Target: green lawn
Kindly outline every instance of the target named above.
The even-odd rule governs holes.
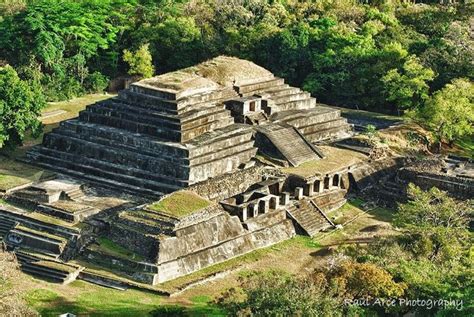
[[[209,201],[192,192],[188,191],[178,191],[163,199],[155,203],[148,206],[148,209],[159,212],[165,213],[175,217],[180,218],[184,217],[196,211],[204,208],[210,205]]]
[[[9,158],[0,155],[0,191],[5,191],[12,188],[30,183],[51,177],[53,173],[25,164],[21,163]]]
[[[67,112],[65,113],[42,120],[43,124],[48,125],[56,123],[65,120],[73,118],[78,116],[79,112],[85,109],[87,105],[89,105],[99,101],[113,97],[115,95],[103,94],[91,94],[65,101],[57,102],[49,102],[46,108],[42,111],[43,113],[52,112],[58,110],[63,110]]]
[[[154,293],[131,289],[124,291],[116,290],[99,286],[81,281],[76,281],[66,286],[51,284],[38,288],[32,289],[26,293],[25,299],[29,305],[43,316],[57,316],[60,314],[68,312],[81,316],[172,316],[172,312],[180,316],[225,316],[225,313],[214,305],[210,297],[206,296],[200,296],[191,298],[191,305],[181,306],[173,304],[167,303],[168,298],[158,295]]]
[[[26,294],[27,303],[41,314],[41,316],[57,316],[60,314],[68,312],[75,314],[91,316],[149,316],[149,312],[157,308],[163,297],[150,293],[134,290],[121,291],[98,286],[81,281],[75,281],[65,288],[54,285],[50,287],[33,289]]]

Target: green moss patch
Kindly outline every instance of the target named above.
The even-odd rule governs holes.
[[[136,261],[143,261],[144,259],[143,257],[119,245],[113,241],[109,239],[101,236],[98,240],[99,246],[92,246],[93,249],[115,257],[123,258]]]
[[[207,207],[211,204],[211,202],[190,191],[178,191],[168,196],[157,202],[152,204],[147,207],[150,210],[167,214],[174,217],[182,218],[194,212]]]

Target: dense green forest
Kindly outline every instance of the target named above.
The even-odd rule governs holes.
[[[472,133],[473,112],[472,108],[474,67],[473,5],[455,1],[445,5],[437,1],[422,1],[370,0],[366,1],[344,0],[241,0],[235,1],[195,0],[4,0],[0,8],[0,64],[10,64],[30,86],[39,86],[48,101],[62,100],[87,93],[105,90],[109,80],[128,73],[150,76],[189,66],[221,54],[231,55],[251,60],[284,78],[293,85],[302,86],[322,102],[329,104],[388,113],[418,112],[421,119],[432,123],[433,118],[418,111],[427,104],[445,108],[436,110],[442,116],[460,110],[464,118],[450,118],[451,122],[464,122],[451,139],[452,131],[438,131],[437,136],[449,142],[454,138]],[[444,88],[449,92],[442,97],[454,100],[455,105],[460,99],[464,106],[454,109],[429,99]],[[449,84],[463,86],[468,92],[462,96],[453,95],[445,86]],[[136,65],[151,60],[153,65]]]

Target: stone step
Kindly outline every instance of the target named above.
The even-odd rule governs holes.
[[[136,115],[139,119],[146,118],[143,122],[147,122],[152,123],[157,122],[162,125],[171,129],[178,129],[180,122],[179,118],[175,115],[164,114],[160,112],[154,111],[137,106],[132,104],[128,104],[124,103],[117,99],[112,100],[107,100],[99,104],[88,106],[88,108],[98,108],[103,109],[116,110],[123,115],[127,115],[131,114]]]
[[[44,205],[40,204],[35,211],[49,216],[61,219],[68,222],[74,223],[91,215],[92,214],[96,214],[100,210],[89,206],[76,213],[72,213],[55,207],[50,205]]]
[[[253,95],[255,91],[256,91],[276,86],[283,85],[284,83],[284,79],[276,77],[265,81],[254,83],[242,85],[236,87],[239,94],[243,96],[244,97]]]
[[[305,136],[309,141],[313,143],[325,140],[336,140],[349,137],[353,134],[351,125],[347,124],[348,125],[344,125],[330,128],[313,132],[311,133],[305,134]]]
[[[298,128],[326,122],[329,121],[336,120],[340,118],[340,112],[341,111],[326,107],[316,106],[316,108],[307,110],[291,111],[285,111],[274,114],[271,118],[272,121],[276,123],[283,122]]]
[[[347,119],[341,117],[339,118],[334,120],[328,121],[322,123],[318,123],[310,125],[299,127],[299,131],[301,131],[304,135],[311,134],[313,133],[322,131],[333,128],[346,126],[348,125],[347,120]]]
[[[121,147],[116,148],[110,147],[104,144],[98,144],[77,138],[64,134],[58,134],[53,132],[48,134],[45,138],[43,146],[34,148],[38,151],[46,152],[54,150],[54,154],[63,159],[71,159],[75,162],[85,160],[94,160],[94,166],[102,163],[107,164],[112,164],[115,166],[121,166],[120,169],[129,169],[131,172],[136,171],[140,174],[144,172],[151,173],[157,177],[161,174],[176,178],[177,182],[187,177],[189,172],[189,167],[181,160],[176,160],[141,154],[132,152],[131,150],[126,150]]]
[[[16,250],[15,253],[15,255],[17,259],[20,264],[28,262],[32,262],[39,261],[40,259],[38,256],[18,250]]]
[[[168,176],[160,174],[152,174],[148,171],[136,169],[103,161],[95,160],[77,156],[63,152],[56,151],[44,148],[39,148],[39,156],[37,160],[61,167],[65,169],[77,170],[81,172],[102,178],[106,178],[123,183],[128,183],[134,186],[141,187],[163,193],[167,193],[175,191],[185,186],[187,183],[185,179],[178,179]],[[57,158],[61,153],[62,158]]]
[[[318,232],[327,227],[327,225],[321,216],[312,210],[306,210],[290,211],[291,217],[297,222],[306,233],[310,236],[314,236]],[[306,214],[306,218],[302,217]]]
[[[274,103],[274,104],[278,105],[296,101],[309,99],[311,97],[310,93],[301,91],[301,92],[294,93],[290,94],[272,97],[271,99]]]
[[[213,103],[216,104],[222,104],[224,101],[238,97],[237,93],[233,87],[226,87],[215,91],[205,92],[188,96],[177,100],[178,105],[179,113],[186,113],[193,109],[197,109],[202,108],[207,104]]]
[[[134,148],[136,152],[137,148],[146,149],[147,152],[154,153],[153,155],[159,154],[161,156],[180,157],[178,156],[186,157],[189,151],[179,143],[174,143],[152,137],[148,135],[136,133],[132,133],[128,131],[112,127],[109,127],[95,124],[82,122],[77,120],[69,120],[61,122],[61,126],[71,131],[76,134],[92,136],[118,144],[122,144]]]
[[[240,153],[243,151],[253,148],[254,144],[254,140],[250,140],[245,142],[236,144],[225,148],[219,148],[219,149],[201,156],[196,157],[190,160],[190,167],[192,168],[199,165],[208,163],[215,160],[218,160],[224,157]]]
[[[17,222],[14,221],[1,216],[0,217],[0,238],[2,238],[12,229],[13,229]]]
[[[23,226],[33,229],[37,231],[48,233],[56,236],[64,238],[69,240],[70,239],[74,240],[78,238],[79,234],[79,230],[76,228],[68,228],[58,225],[53,224],[48,222],[38,220],[30,217],[26,214],[21,214],[14,212],[4,210],[0,209],[0,217],[19,223]]]
[[[235,124],[217,130],[211,131],[194,139],[189,141],[185,144],[188,149],[190,158],[194,158],[200,156],[216,151],[222,148],[226,148],[236,144],[245,142],[251,139],[254,131],[250,126],[242,124]]]
[[[54,165],[49,164],[44,162],[36,160],[30,163],[67,175],[70,175],[80,179],[102,186],[125,192],[136,195],[139,195],[153,199],[158,199],[164,195],[164,193],[159,191],[145,188],[118,181],[89,174]]]
[[[201,115],[195,117],[191,120],[185,120],[187,121],[181,123],[181,130],[185,131],[187,130],[191,130],[209,123],[216,121],[225,120],[229,118],[232,118],[230,111],[226,109],[218,109],[220,110],[214,112],[210,114],[199,114]]]
[[[110,116],[106,114],[102,114],[97,112],[87,111],[82,111],[79,115],[79,120],[88,123],[93,123],[112,127],[120,129],[129,131],[133,133],[137,133],[144,134],[173,142],[181,142],[181,132],[164,128],[158,128],[157,126],[124,119]]]
[[[176,100],[172,100],[166,99],[151,95],[132,91],[133,90],[123,90],[118,93],[118,101],[126,103],[131,104],[147,109],[169,115],[176,116],[178,113]]]
[[[223,128],[233,124],[235,119],[229,115],[229,116],[216,120],[197,126],[190,128],[182,132],[181,142],[185,142],[193,139],[208,132],[214,131],[214,130]]]
[[[48,234],[42,233],[38,231],[34,232],[29,231],[16,227],[9,231],[9,238],[7,239],[7,243],[12,245],[16,247],[26,248],[50,255],[54,255],[59,256],[64,249],[66,242],[65,240],[57,239]],[[21,237],[21,242],[17,243],[12,241],[10,237],[13,236]]]
[[[274,128],[274,130],[270,130],[265,128],[258,130],[262,131],[278,150],[293,166],[297,166],[309,160],[315,160],[320,158],[318,155],[303,137],[298,134],[294,127],[286,127],[280,126],[280,128]]]
[[[33,264],[25,264],[20,266],[21,271],[30,275],[32,275],[41,278],[45,278],[49,280],[53,281],[57,283],[63,283],[67,279],[67,275],[58,274],[46,271],[39,267]]]
[[[74,267],[60,262],[47,260],[38,260],[40,261],[25,262],[20,264],[20,269],[26,273],[42,278],[46,278],[50,280],[64,284],[66,284],[75,280],[82,268],[78,267]]]
[[[43,142],[43,146],[53,149],[60,150],[74,148],[85,146],[78,154],[82,154],[86,148],[88,156],[95,157],[100,154],[103,157],[110,157],[114,162],[118,159],[115,153],[120,153],[121,159],[131,158],[135,159],[137,157],[143,161],[152,160],[155,165],[161,163],[167,165],[172,163],[178,166],[187,166],[190,160],[185,157],[188,155],[179,152],[175,155],[160,155],[160,153],[155,151],[149,151],[133,144],[121,143],[117,141],[91,135],[86,133],[82,134],[78,134],[73,131],[61,127],[53,131],[44,138]]]
[[[129,89],[130,91],[131,92],[143,94],[147,96],[152,96],[165,100],[175,101],[177,98],[176,94],[174,93],[162,90],[158,90],[157,88],[153,87],[148,88],[140,85],[138,84],[132,84]]]
[[[81,198],[85,197],[85,193],[81,190],[77,190],[79,191],[70,192],[66,192],[65,195],[71,200],[77,200]]]
[[[301,110],[314,108],[316,104],[316,99],[312,98],[306,98],[308,99],[304,99],[287,102],[279,104],[271,105],[271,113],[282,111],[291,110]]]
[[[257,92],[257,95],[261,95],[264,98],[270,98],[272,99],[277,97],[282,96],[288,95],[301,92],[301,88],[292,87],[286,84],[282,85],[268,88]]]
[[[96,123],[119,128],[133,132],[136,132],[164,138],[171,141],[181,141],[181,136],[180,130],[178,124],[171,125],[163,121],[138,115],[131,112],[125,112],[113,109],[110,109],[104,106],[96,107],[89,106],[83,111],[79,115],[80,120],[87,122]]]

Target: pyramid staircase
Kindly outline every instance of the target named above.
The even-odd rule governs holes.
[[[291,207],[287,209],[287,213],[291,219],[293,219],[302,229],[306,234],[312,237],[319,232],[328,228],[336,226],[325,214],[313,201],[308,198],[306,198],[297,202]]]
[[[257,127],[257,131],[265,136],[274,146],[281,155],[293,166],[297,166],[305,162],[319,159],[323,157],[322,153],[314,146],[295,128],[288,125],[268,124]]]

